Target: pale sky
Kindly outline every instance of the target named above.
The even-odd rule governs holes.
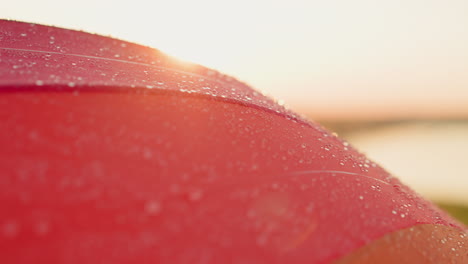
[[[468,117],[468,0],[403,0],[399,1],[357,0],[353,1],[343,0],[316,1],[312,0],[263,1],[243,0],[232,1],[212,0],[182,1],[178,0],[150,1],[83,0],[77,1],[49,0],[3,0],[0,11],[0,17],[72,28],[111,36],[154,47],[180,58],[214,68],[248,83],[254,87],[284,101],[292,108],[319,118],[372,118],[410,115],[421,116],[451,116]]]

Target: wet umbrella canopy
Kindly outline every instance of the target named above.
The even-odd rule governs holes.
[[[0,20],[0,208],[0,253],[3,263],[324,263],[337,260],[345,262],[400,257],[408,262],[422,260],[463,262],[467,260],[467,238],[463,226],[423,199],[351,146],[320,126],[304,119],[242,83],[205,67],[177,61],[153,49],[101,36],[45,26]]]

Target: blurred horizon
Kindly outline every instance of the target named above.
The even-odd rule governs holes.
[[[421,120],[408,120],[376,121],[346,121],[342,122],[322,120],[320,123],[351,143],[358,149],[398,178],[421,194],[430,199],[442,203],[463,205],[468,208],[468,196],[466,192],[468,185],[468,165],[467,161],[468,137],[468,119],[462,120]]]

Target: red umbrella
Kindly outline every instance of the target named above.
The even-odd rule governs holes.
[[[317,124],[304,119],[240,82],[202,66],[178,62],[156,50],[111,38],[58,28],[10,21],[0,21],[0,200],[0,253],[4,263],[325,263],[348,256],[344,261],[361,256],[364,245],[393,244],[414,246],[443,260],[468,258],[466,238],[463,227],[336,136]],[[439,234],[443,230],[444,244],[426,241],[430,234]],[[431,251],[440,244],[443,254]],[[418,235],[410,235],[415,228]]]

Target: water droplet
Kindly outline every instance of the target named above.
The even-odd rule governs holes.
[[[392,210],[392,214],[396,214],[395,215],[398,213],[394,210]]]
[[[160,213],[161,209],[161,203],[160,205],[159,201],[154,200],[150,200],[146,202],[145,207],[145,212],[151,215],[155,215],[159,213]]]
[[[249,211],[248,209],[246,216],[247,214],[247,217],[251,219],[256,217],[257,214],[255,210],[254,209],[250,209]]]
[[[359,197],[360,200],[363,200],[364,198],[361,194]]]
[[[30,131],[28,135],[29,139],[33,140],[34,141],[39,139],[39,134],[35,131]]]
[[[150,89],[155,88],[151,85],[146,85],[146,88]]]
[[[400,214],[401,219],[402,218],[405,218],[406,216],[406,215],[402,213],[403,214]]]
[[[119,58],[121,56],[119,54],[115,54],[114,56],[115,58]]]
[[[305,208],[305,211],[308,213],[312,213],[314,210],[314,205],[315,204],[311,203]]]
[[[152,156],[152,151],[150,149],[146,148],[143,150],[143,157],[146,159],[151,159],[153,155]]]
[[[256,241],[258,246],[262,246],[261,247],[265,246],[268,240],[267,235],[263,234],[259,236],[258,236]]]
[[[40,86],[44,85],[44,82],[42,80],[38,80],[34,83],[38,86]]]
[[[181,189],[180,191],[180,186],[176,184],[172,184],[169,188],[169,190],[172,194],[176,194],[180,193]]]
[[[16,222],[12,221],[8,221],[3,225],[2,229],[4,236],[11,238],[15,237],[19,232],[19,226]]]
[[[26,37],[28,35],[26,33],[22,33],[20,34],[22,37]]]
[[[68,85],[70,87],[74,87],[77,85],[73,82],[69,82]]]
[[[45,221],[41,221],[37,223],[35,227],[35,230],[38,235],[46,235],[49,231],[50,230],[49,223]]]
[[[186,173],[183,173],[181,176],[182,181],[188,181],[190,179],[190,175]]]
[[[208,76],[212,76],[216,75],[216,72],[212,70],[208,70],[207,73]]]
[[[197,201],[201,199],[203,195],[203,191],[199,189],[195,189],[197,190],[193,190],[189,192],[188,197],[190,201]]]

